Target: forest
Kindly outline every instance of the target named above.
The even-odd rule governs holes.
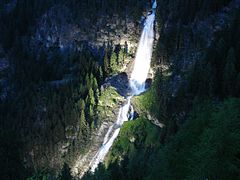
[[[133,98],[133,105],[137,115],[133,121],[125,122],[118,137],[114,143],[104,162],[100,164],[94,173],[89,171],[81,178],[85,180],[158,179],[240,179],[240,173],[240,98],[240,2],[236,0],[157,0],[156,20],[157,28],[153,28],[160,38],[155,38],[151,65],[154,72],[151,87],[145,92]],[[127,45],[114,44],[108,41],[101,47],[93,47],[88,44],[88,37],[83,41],[74,40],[67,50],[62,50],[58,40],[48,48],[41,42],[33,41],[35,33],[42,17],[54,8],[65,7],[72,13],[69,21],[90,35],[91,25],[98,24],[102,17],[112,17],[116,15],[126,22],[131,20],[136,28],[141,28],[141,16],[145,17],[152,1],[142,0],[94,0],[90,1],[74,0],[65,1],[59,0],[1,0],[0,5],[0,168],[0,179],[26,179],[30,180],[51,179],[76,179],[72,173],[73,161],[90,147],[92,138],[102,124],[106,122],[101,111],[111,109],[110,103],[117,105],[117,98],[109,99],[117,93],[110,95],[103,87],[106,79],[119,73],[126,64],[127,60],[134,58],[134,52],[130,52]],[[156,119],[162,126],[161,128],[154,125],[149,118]],[[119,29],[126,34],[130,31],[125,24]],[[3,62],[7,62],[7,68],[3,67]]]
[[[2,98],[0,103],[1,151],[1,165],[1,178],[6,179],[25,179],[38,170],[45,169],[49,172],[56,173],[56,169],[61,168],[63,161],[70,162],[83,150],[88,143],[91,135],[96,127],[102,122],[98,117],[97,111],[98,99],[101,93],[100,86],[105,78],[111,74],[117,72],[117,67],[124,63],[124,58],[127,54],[125,47],[107,45],[104,50],[104,58],[99,52],[95,52],[85,43],[80,44],[81,52],[74,49],[68,51],[62,52],[58,44],[55,44],[49,48],[45,49],[38,45],[40,50],[37,54],[31,47],[31,36],[34,32],[34,28],[37,24],[41,16],[51,7],[60,5],[68,7],[74,15],[73,16],[76,21],[83,16],[89,17],[93,20],[97,16],[105,14],[118,13],[122,16],[128,15],[134,19],[143,9],[143,4],[140,0],[135,4],[134,1],[73,1],[58,1],[50,0],[38,1],[21,0],[17,1],[1,1],[0,7],[0,44],[3,56],[8,58],[8,68],[1,71],[1,79],[5,82],[1,87],[0,92],[4,94],[7,88],[6,98]],[[63,141],[67,141],[69,150],[60,158],[57,150]],[[128,9],[128,8],[137,4],[139,7]],[[6,8],[12,7],[11,11]]]
[[[201,43],[205,37],[199,33],[195,35],[189,27],[194,23],[204,21],[210,14],[219,13],[222,8],[230,3],[230,1],[199,1],[195,2],[185,1],[168,1],[160,0],[157,21],[162,26],[167,23],[169,27],[161,27],[160,32],[161,36],[158,41],[153,55],[152,66],[156,66],[155,78],[151,87],[147,92],[136,98],[134,103],[140,114],[139,118],[133,122],[127,122],[122,129],[120,136],[114,144],[106,162],[100,166],[94,174],[90,173],[86,174],[84,179],[119,179],[239,179],[239,169],[239,143],[240,139],[239,124],[240,111],[239,96],[240,48],[239,43],[240,22],[239,6],[230,12],[228,24],[215,34],[214,39],[209,46]],[[179,67],[179,56],[186,52],[185,48],[189,49],[200,50],[201,54],[199,58],[189,70],[183,72]],[[183,78],[176,94],[171,95],[172,83],[174,74],[180,74]],[[146,113],[150,113],[166,126],[162,128],[157,128],[149,122]],[[174,63],[168,70],[163,69],[160,64]]]

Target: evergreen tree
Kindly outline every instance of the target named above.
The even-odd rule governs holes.
[[[99,78],[100,82],[102,82],[104,77],[103,74],[102,66],[99,66]]]
[[[112,73],[116,73],[118,69],[117,62],[117,56],[116,52],[113,51],[111,55],[110,62],[111,71]]]
[[[88,73],[87,72],[85,80],[87,88],[88,89],[92,88],[91,87],[91,79]]]
[[[235,66],[236,59],[234,54],[234,50],[231,48],[228,52],[227,58],[226,59],[226,63],[223,74],[223,91],[226,96],[233,95],[234,89],[235,79],[237,74]]]
[[[110,68],[109,63],[108,51],[106,49],[105,53],[103,65],[104,67],[104,73],[105,77],[108,76],[109,72],[109,66]]]
[[[81,99],[79,103],[80,109],[83,110],[85,109],[85,103],[83,99]]]
[[[86,121],[85,114],[84,110],[81,111],[80,122],[80,128],[83,135],[86,135],[88,131],[88,127]]]
[[[121,48],[118,55],[118,61],[120,64],[124,64],[125,59],[125,55],[124,50],[125,49]]]
[[[93,81],[93,85],[92,85],[94,93],[98,88],[98,83],[96,78],[94,76]]]
[[[96,102],[95,104],[95,99],[94,92],[92,88],[90,88],[89,91],[88,96],[88,100],[90,105],[95,106]]]
[[[61,172],[60,179],[63,180],[72,180],[71,171],[71,170],[66,162],[65,164],[64,162],[63,168]]]
[[[94,109],[92,105],[89,105],[89,109],[88,114],[90,120],[89,124],[91,124],[92,120],[93,122],[94,111],[93,112]]]
[[[240,74],[239,72],[236,80],[235,91],[235,95],[236,97],[240,97],[240,93],[239,95],[240,91]]]

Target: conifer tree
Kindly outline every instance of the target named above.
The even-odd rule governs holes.
[[[96,91],[98,88],[98,83],[96,78],[94,76],[93,81],[93,85],[92,86],[94,91]]]
[[[237,74],[236,70],[235,65],[236,60],[234,50],[232,47],[228,52],[227,58],[226,59],[226,63],[223,74],[223,91],[225,96],[228,96],[233,94],[234,89],[235,79]]]
[[[120,64],[124,64],[125,59],[125,55],[124,50],[125,49],[121,48],[118,55],[118,61]]]
[[[95,101],[94,92],[92,88],[90,88],[89,91],[88,95],[89,97],[89,104],[93,106],[95,106]]]
[[[87,74],[85,80],[87,88],[88,89],[90,89],[91,85],[91,77],[90,79],[91,74],[90,77],[88,73]]]
[[[63,180],[72,180],[71,171],[71,170],[68,165],[69,164],[64,163],[63,168],[61,172],[60,178]]]
[[[240,97],[240,93],[239,95],[240,91],[240,74],[239,72],[236,80],[235,91],[235,95],[238,97]]]
[[[103,77],[103,73],[102,66],[99,66],[99,78],[100,82],[103,81],[104,75]]]
[[[110,64],[111,70],[112,73],[116,73],[117,71],[117,67],[118,69],[117,64],[117,56],[115,52],[112,52],[110,60]]]
[[[105,78],[109,73],[109,64],[108,51],[105,52],[105,53],[103,65],[104,67],[104,72]]]
[[[80,128],[82,133],[84,137],[88,134],[88,126],[86,121],[85,114],[84,110],[81,111],[80,122]]]

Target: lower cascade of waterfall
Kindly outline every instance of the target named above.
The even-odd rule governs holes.
[[[147,78],[150,67],[151,62],[152,52],[154,37],[154,30],[155,12],[157,5],[156,0],[152,6],[152,14],[148,15],[146,19],[143,31],[141,36],[136,55],[134,67],[129,81],[130,88],[131,86],[132,95],[126,98],[127,103],[120,108],[117,120],[108,130],[106,134],[102,145],[92,160],[90,164],[90,169],[93,173],[97,167],[99,163],[103,162],[105,157],[109,151],[114,141],[117,137],[120,131],[120,129],[124,122],[129,120],[133,120],[134,113],[134,109],[131,105],[131,98],[136,95],[138,95],[146,90],[145,87],[145,82]]]

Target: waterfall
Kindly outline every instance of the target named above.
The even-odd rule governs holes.
[[[150,67],[152,54],[152,50],[154,37],[154,31],[153,29],[155,17],[155,11],[153,8],[153,13],[147,17],[144,27],[141,37],[139,45],[137,51],[135,61],[134,68],[131,75],[130,81],[130,85],[132,89],[134,95],[137,95],[145,91],[145,82],[147,78]]]
[[[152,52],[154,37],[154,29],[153,29],[155,17],[155,10],[157,5],[155,0],[152,6],[152,14],[148,15],[145,22],[143,31],[141,36],[136,55],[134,67],[129,81],[130,86],[132,90],[132,96],[127,97],[127,103],[120,108],[117,120],[114,125],[111,126],[105,136],[104,141],[102,145],[92,160],[90,164],[90,169],[93,173],[100,162],[103,162],[105,157],[109,151],[114,141],[117,137],[120,131],[120,129],[124,122],[133,119],[134,111],[131,105],[131,99],[133,95],[138,95],[145,91],[145,82],[147,78],[150,67],[151,62]],[[128,115],[130,110],[130,116]]]

